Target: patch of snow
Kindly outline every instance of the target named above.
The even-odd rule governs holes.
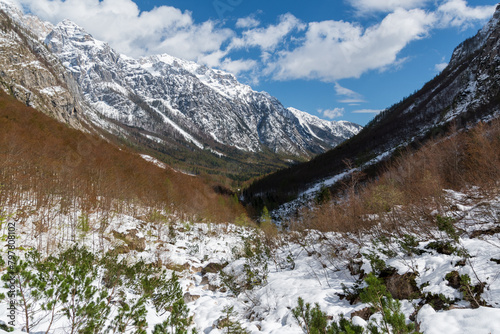
[[[163,113],[156,108],[152,107],[150,107],[154,110],[163,118],[164,122],[170,125],[183,136],[187,140],[191,142],[201,149],[204,149],[204,145],[198,141],[192,136],[169,118]]]
[[[41,93],[45,95],[54,96],[55,96],[58,94],[60,94],[66,91],[63,87],[59,86],[50,86],[52,87],[47,87],[40,90]]]
[[[420,320],[420,330],[427,334],[440,334],[444,333],[451,334],[461,334],[465,333],[484,334],[497,333],[500,328],[500,309],[496,308],[479,307],[478,309],[456,309],[448,311],[441,311],[437,312],[429,305],[424,305],[417,315]]]
[[[168,166],[164,163],[148,155],[143,154],[139,155],[145,160],[154,164],[161,168],[166,169],[167,167]]]

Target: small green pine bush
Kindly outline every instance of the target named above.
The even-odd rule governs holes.
[[[298,300],[298,306],[292,309],[292,314],[306,334],[363,334],[363,327],[357,325],[353,325],[351,321],[342,316],[338,323],[334,322],[328,324],[327,314],[321,310],[317,302],[312,309],[310,303],[304,303],[303,299],[299,297]]]
[[[391,334],[389,333],[398,334],[416,333],[414,324],[412,323],[407,324],[405,316],[402,312],[399,300],[393,299],[391,295],[387,290],[381,279],[380,279],[371,273],[364,279],[368,286],[364,288],[360,295],[361,300],[371,306],[373,312],[380,312],[382,315],[382,320],[380,323],[374,321],[369,324],[368,329],[371,333],[380,333],[380,329],[382,333]]]

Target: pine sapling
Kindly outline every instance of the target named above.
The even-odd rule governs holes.
[[[360,293],[360,299],[371,306],[373,312],[380,312],[382,315],[382,319],[381,323],[376,322],[374,323],[370,323],[368,327],[371,333],[379,333],[379,328],[384,333],[402,334],[415,333],[415,325],[412,323],[406,325],[406,317],[402,312],[399,300],[394,299],[381,280],[372,273],[371,273],[365,278],[365,282],[369,285]]]

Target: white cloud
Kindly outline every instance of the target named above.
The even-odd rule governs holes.
[[[212,54],[220,54],[222,44],[234,36],[234,32],[229,29],[221,29],[214,21],[208,21],[198,24],[194,23],[191,13],[169,6],[156,7],[150,11],[141,12],[135,3],[130,0],[19,0],[17,1],[34,14],[55,24],[65,19],[69,19],[83,27],[96,38],[107,42],[118,51],[133,57],[161,53],[166,53],[183,58],[198,61]]]
[[[225,58],[220,67],[224,70],[234,74],[235,75],[237,75],[242,72],[247,72],[252,70],[256,68],[258,65],[257,61],[249,59],[245,60],[232,60],[228,58]]]
[[[442,27],[446,27],[450,26],[466,28],[470,25],[471,21],[482,21],[491,18],[497,5],[469,7],[465,0],[449,0],[438,7],[437,11],[440,16],[440,24]]]
[[[344,115],[345,108],[335,108],[333,109],[328,109],[324,110],[320,109],[319,108],[318,113],[322,114],[326,117],[331,119],[341,117]]]
[[[334,82],[343,78],[356,78],[371,70],[383,70],[400,66],[405,59],[400,57],[400,51],[412,41],[426,37],[432,29],[454,26],[464,27],[472,22],[490,18],[496,6],[468,6],[465,0],[440,0],[434,7],[434,12],[415,8],[429,4],[431,0],[348,0],[356,10],[388,13],[380,22],[369,27],[364,27],[357,23],[331,20],[305,23],[290,13],[280,16],[277,23],[264,26],[253,16],[238,19],[234,30],[222,27],[222,22],[210,20],[203,22],[195,22],[191,13],[169,6],[160,6],[142,13],[132,0],[14,0],[36,15],[55,24],[67,18],[83,27],[96,38],[107,42],[119,52],[135,57],[163,53],[202,63],[211,67],[221,68],[236,74],[252,75],[253,79],[269,75],[273,80],[306,79],[317,79],[329,82]],[[348,94],[339,87],[337,94],[344,97],[340,102],[349,103],[364,102],[361,95]],[[249,59],[235,57],[236,52],[257,47],[257,55],[253,49]]]
[[[435,21],[435,16],[419,9],[408,10],[398,9],[387,15],[380,23],[365,29],[358,25],[341,21],[326,21],[309,23],[303,44],[292,50],[281,51],[278,59],[269,65],[269,69],[274,71],[276,78],[283,80],[303,78],[327,81],[334,81],[344,78],[358,77],[366,71],[383,68],[392,65],[398,61],[397,55],[409,42],[425,37]]]
[[[275,25],[270,25],[264,28],[255,28],[244,31],[241,38],[235,38],[232,43],[232,48],[239,48],[258,47],[265,51],[273,51],[284,39],[288,35],[295,30],[302,30],[307,26],[290,13],[279,16],[279,23]]]
[[[227,29],[220,30],[215,27],[213,21],[207,21],[199,25],[192,25],[186,28],[180,29],[176,29],[173,33],[166,36],[159,40],[154,40],[150,41],[146,44],[141,43],[144,40],[136,40],[135,45],[151,54],[166,53],[178,57],[191,60],[201,61],[205,58],[212,56],[225,56],[226,52],[222,51],[221,47],[223,43],[232,37],[232,32]],[[217,62],[207,63],[209,62],[203,62],[210,66],[216,66]]]
[[[363,100],[350,98],[348,98],[344,99],[338,100],[338,102],[347,104],[352,105],[359,105],[360,103],[364,103],[367,101]]]
[[[351,97],[359,97],[362,96],[358,93],[354,91],[349,89],[342,86],[337,82],[335,84],[335,91],[337,95],[339,95]]]
[[[444,70],[448,65],[448,63],[444,62],[442,63],[436,64],[435,66],[435,70],[438,72],[440,72]]]
[[[358,110],[352,111],[352,113],[370,113],[377,114],[384,110],[385,109],[362,109]]]
[[[361,94],[349,89],[342,86],[337,82],[335,84],[335,91],[338,96],[341,96],[346,97],[338,102],[345,103],[357,103],[366,102]]]
[[[240,18],[238,19],[235,26],[237,27],[235,28],[243,28],[241,29],[250,28],[254,28],[260,25],[260,21],[259,21],[253,17],[249,16],[250,17]]]
[[[420,8],[430,0],[350,0],[348,1],[359,13],[380,12],[391,12],[399,8],[407,9],[411,9]]]

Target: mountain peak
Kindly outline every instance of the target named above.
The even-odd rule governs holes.
[[[98,45],[106,44],[105,43],[97,40],[89,33],[83,28],[72,21],[67,19],[65,19],[58,23],[54,28],[54,30],[59,31],[63,36],[68,38],[72,40],[83,42],[92,42]]]
[[[466,40],[457,46],[453,52],[450,61],[450,65],[455,65],[461,62],[466,58],[471,55],[478,50],[483,47],[490,37],[496,32],[498,33],[500,29],[500,4],[498,4],[492,18],[488,22],[482,29],[480,29],[476,35]]]
[[[250,86],[240,83],[233,74],[165,54],[136,59],[120,55],[106,43],[96,39],[83,28],[71,20],[64,20],[55,26],[17,11],[18,21],[31,37],[35,35],[38,43],[43,42],[48,48],[40,47],[35,52],[43,52],[52,57],[50,63],[60,67],[48,70],[60,78],[76,81],[76,89],[71,90],[77,100],[85,101],[83,115],[93,122],[94,127],[120,137],[138,147],[180,160],[198,160],[194,164],[198,166],[200,159],[192,159],[191,156],[203,156],[209,171],[213,170],[211,159],[230,156],[229,163],[234,164],[235,155],[245,164],[259,163],[266,166],[265,172],[269,172],[269,166],[278,163],[282,166],[292,160],[302,160],[337,145],[354,134],[353,128],[333,122],[325,121],[298,111],[290,112],[278,100],[267,93],[254,91]],[[60,88],[46,87],[40,82],[34,83],[41,92],[50,92],[55,99]]]
[[[233,74],[221,70],[209,68],[205,65],[175,57],[168,54],[161,54],[152,56],[140,58],[139,61],[145,69],[154,75],[164,75],[166,70],[173,68],[186,72],[194,76],[204,84],[223,96],[231,100],[247,94],[257,93],[250,86],[240,83]]]

